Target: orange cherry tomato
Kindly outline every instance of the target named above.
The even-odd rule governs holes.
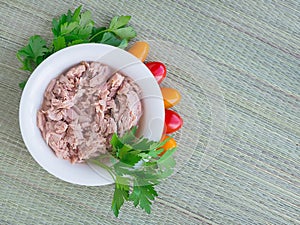
[[[167,109],[165,109],[165,120],[166,130],[166,134],[172,133],[178,130],[182,127],[183,123],[183,121],[179,114],[174,111]]]
[[[163,150],[164,151],[160,153],[159,156],[161,156],[167,151],[170,149],[171,149],[177,146],[177,144],[175,140],[173,138],[166,135],[165,136],[162,141],[167,140],[165,139],[170,138],[161,148],[165,149]]]
[[[175,89],[166,87],[162,87],[161,90],[164,102],[165,109],[166,108],[170,108],[174,106],[180,101],[181,97],[180,93]]]
[[[142,41],[134,43],[128,51],[129,52],[139,59],[143,62],[144,62],[149,52],[149,44],[147,42],[143,42]]]
[[[147,62],[149,63],[145,63],[145,64],[151,72],[155,78],[159,85],[164,79],[165,79],[167,71],[165,65],[163,63],[159,62]]]

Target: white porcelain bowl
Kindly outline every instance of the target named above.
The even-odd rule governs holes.
[[[98,61],[108,65],[115,69],[132,78],[140,86],[143,91],[143,115],[139,123],[139,130],[140,134],[153,140],[159,140],[163,131],[164,117],[164,107],[162,97],[159,86],[151,73],[141,61],[129,53],[121,49],[112,46],[100,44],[80,44],[63,49],[50,56],[37,67],[30,77],[26,85],[21,98],[19,114],[20,127],[23,139],[27,148],[35,160],[48,172],[61,179],[68,182],[83,185],[96,186],[114,183],[109,174],[101,168],[84,164],[72,164],[66,160],[58,159],[49,146],[45,143],[37,126],[37,113],[43,100],[43,94],[49,82],[70,67],[84,61]]]

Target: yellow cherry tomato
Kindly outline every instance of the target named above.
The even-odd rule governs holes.
[[[144,62],[149,52],[149,44],[146,42],[139,41],[141,42],[137,42],[132,45],[132,47],[127,51],[129,52],[139,59],[143,62]]]
[[[177,143],[176,142],[172,137],[165,135],[163,139],[161,140],[163,141],[167,139],[168,137],[169,139],[161,148],[165,149],[163,150],[164,151],[159,154],[159,156],[161,156],[167,151],[170,149],[171,149],[177,146]]]
[[[176,90],[172,88],[164,87],[162,87],[161,90],[164,102],[164,107],[166,108],[170,108],[174,106],[180,101],[181,97],[180,93]]]

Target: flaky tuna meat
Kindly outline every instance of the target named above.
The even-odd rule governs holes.
[[[73,163],[80,162],[99,155],[107,153],[110,149],[110,141],[112,134],[116,132],[121,136],[126,131],[137,124],[142,114],[141,93],[141,89],[132,79],[119,73],[113,73],[111,68],[98,62],[83,62],[73,67],[50,82],[44,94],[44,100],[40,109],[37,114],[37,124],[45,141],[52,149],[58,158],[66,159]]]

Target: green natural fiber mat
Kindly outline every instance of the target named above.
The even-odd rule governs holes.
[[[0,94],[1,98],[0,119],[0,224],[300,224],[300,56],[300,1],[264,0],[244,1],[240,0],[146,1],[129,0],[99,1],[60,1],[11,0],[0,2]],[[25,45],[30,35],[39,34],[48,40],[52,39],[50,28],[52,19],[82,4],[84,10],[90,10],[97,25],[105,25],[115,15],[132,15],[131,25],[137,29],[139,40],[148,40],[151,46],[149,60],[158,60],[167,63],[168,77],[164,85],[176,88],[182,93],[182,102],[174,108],[181,114],[185,122],[182,130],[175,135],[179,143],[177,173],[157,187],[159,194],[149,215],[127,203],[121,210],[120,218],[116,219],[110,209],[114,186],[86,187],[66,183],[49,174],[36,163],[24,145],[19,129],[18,111],[21,92],[17,85],[29,74],[18,69],[20,65],[15,56],[18,49]]]

